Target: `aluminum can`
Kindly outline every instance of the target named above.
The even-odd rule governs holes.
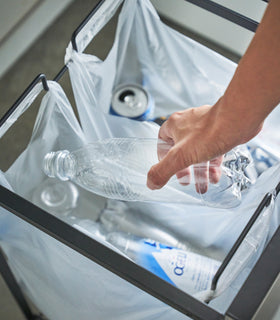
[[[135,84],[126,84],[117,87],[113,92],[110,110],[110,114],[125,117],[136,120],[143,121],[149,119],[153,110],[154,105],[152,100],[150,96],[146,90],[142,86]]]

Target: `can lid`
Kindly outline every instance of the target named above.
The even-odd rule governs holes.
[[[132,118],[138,117],[144,114],[148,108],[148,104],[149,100],[147,92],[140,86],[132,84],[127,85],[122,85],[121,87],[117,87],[113,94],[112,103],[112,108],[117,114],[125,117]]]

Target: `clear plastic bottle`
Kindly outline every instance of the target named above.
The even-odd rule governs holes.
[[[59,181],[51,179],[46,179],[45,181],[35,188],[32,194],[32,202],[36,205],[45,210],[59,217],[63,217],[70,214],[77,206],[78,196],[79,198],[79,192],[76,186],[72,182],[68,181]]]
[[[220,265],[220,262],[199,254],[165,245],[150,239],[143,239],[136,236],[125,234],[126,233],[115,232],[107,235],[106,240],[128,256],[136,263],[142,266],[168,282],[189,293],[192,294],[202,291],[210,290],[211,286],[211,282]]]
[[[108,233],[114,231],[129,233],[142,238],[150,238],[161,243],[184,250],[195,252],[200,254],[207,255],[207,250],[191,243],[185,239],[183,240],[177,236],[175,232],[171,230],[166,226],[148,216],[146,216],[139,212],[128,207],[126,202],[124,202],[113,200],[108,200],[106,207],[100,212],[99,220],[102,224]]]
[[[219,261],[207,257],[188,250],[184,250],[176,248],[148,239],[144,239],[128,233],[116,231],[107,232],[102,223],[98,223],[88,220],[82,220],[73,225],[74,227],[88,235],[107,242],[124,254],[137,264],[143,267],[182,290],[192,294],[210,289],[212,279],[220,265]]]
[[[209,169],[209,164],[196,165],[194,170],[191,166],[192,171],[182,185],[176,177],[172,177],[165,187],[159,190],[152,191],[146,187],[147,174],[152,165],[158,163],[158,154],[165,155],[172,146],[155,139],[123,138],[112,138],[89,144],[78,150],[71,152],[66,150],[48,153],[44,158],[43,167],[44,172],[50,177],[56,177],[62,180],[71,180],[87,190],[107,198],[129,201],[149,201],[193,203],[195,198],[208,205],[218,207],[234,207],[240,203],[242,186],[247,185],[248,181],[244,174],[244,168],[247,164],[247,159],[237,156],[233,150],[224,156],[223,164],[215,169],[220,170],[221,176],[218,183],[210,183],[204,179],[200,173]],[[208,190],[206,193],[205,186]],[[202,184],[203,188],[199,188]]]

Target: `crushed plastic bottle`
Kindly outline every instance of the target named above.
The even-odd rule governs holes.
[[[227,153],[221,166],[215,168],[221,174],[218,183],[211,183],[200,173],[213,168],[211,163],[191,166],[191,173],[185,181],[179,181],[174,175],[163,189],[151,191],[146,185],[147,174],[152,165],[158,163],[158,154],[166,154],[171,147],[169,144],[155,139],[123,138],[112,138],[89,144],[78,150],[71,152],[67,150],[48,153],[44,158],[43,169],[46,175],[64,180],[71,180],[87,190],[107,198],[129,201],[152,201],[186,203],[194,203],[194,198],[207,205],[217,207],[234,207],[240,204],[241,198],[241,190],[244,186],[248,187],[249,181],[244,174],[244,168],[247,164],[246,159],[236,155],[234,151]],[[199,188],[202,184],[203,188]]]
[[[254,165],[257,175],[258,176],[262,174],[262,173],[274,165],[279,161],[276,156],[270,153],[263,148],[259,146],[248,146],[248,148],[254,160],[255,166]]]

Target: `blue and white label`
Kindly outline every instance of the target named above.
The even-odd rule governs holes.
[[[137,262],[150,271],[167,281],[190,294],[210,289],[212,280],[216,272],[220,265],[220,262],[204,256],[194,253],[185,251],[168,246],[163,245],[157,242],[143,239],[141,252],[138,257]]]

